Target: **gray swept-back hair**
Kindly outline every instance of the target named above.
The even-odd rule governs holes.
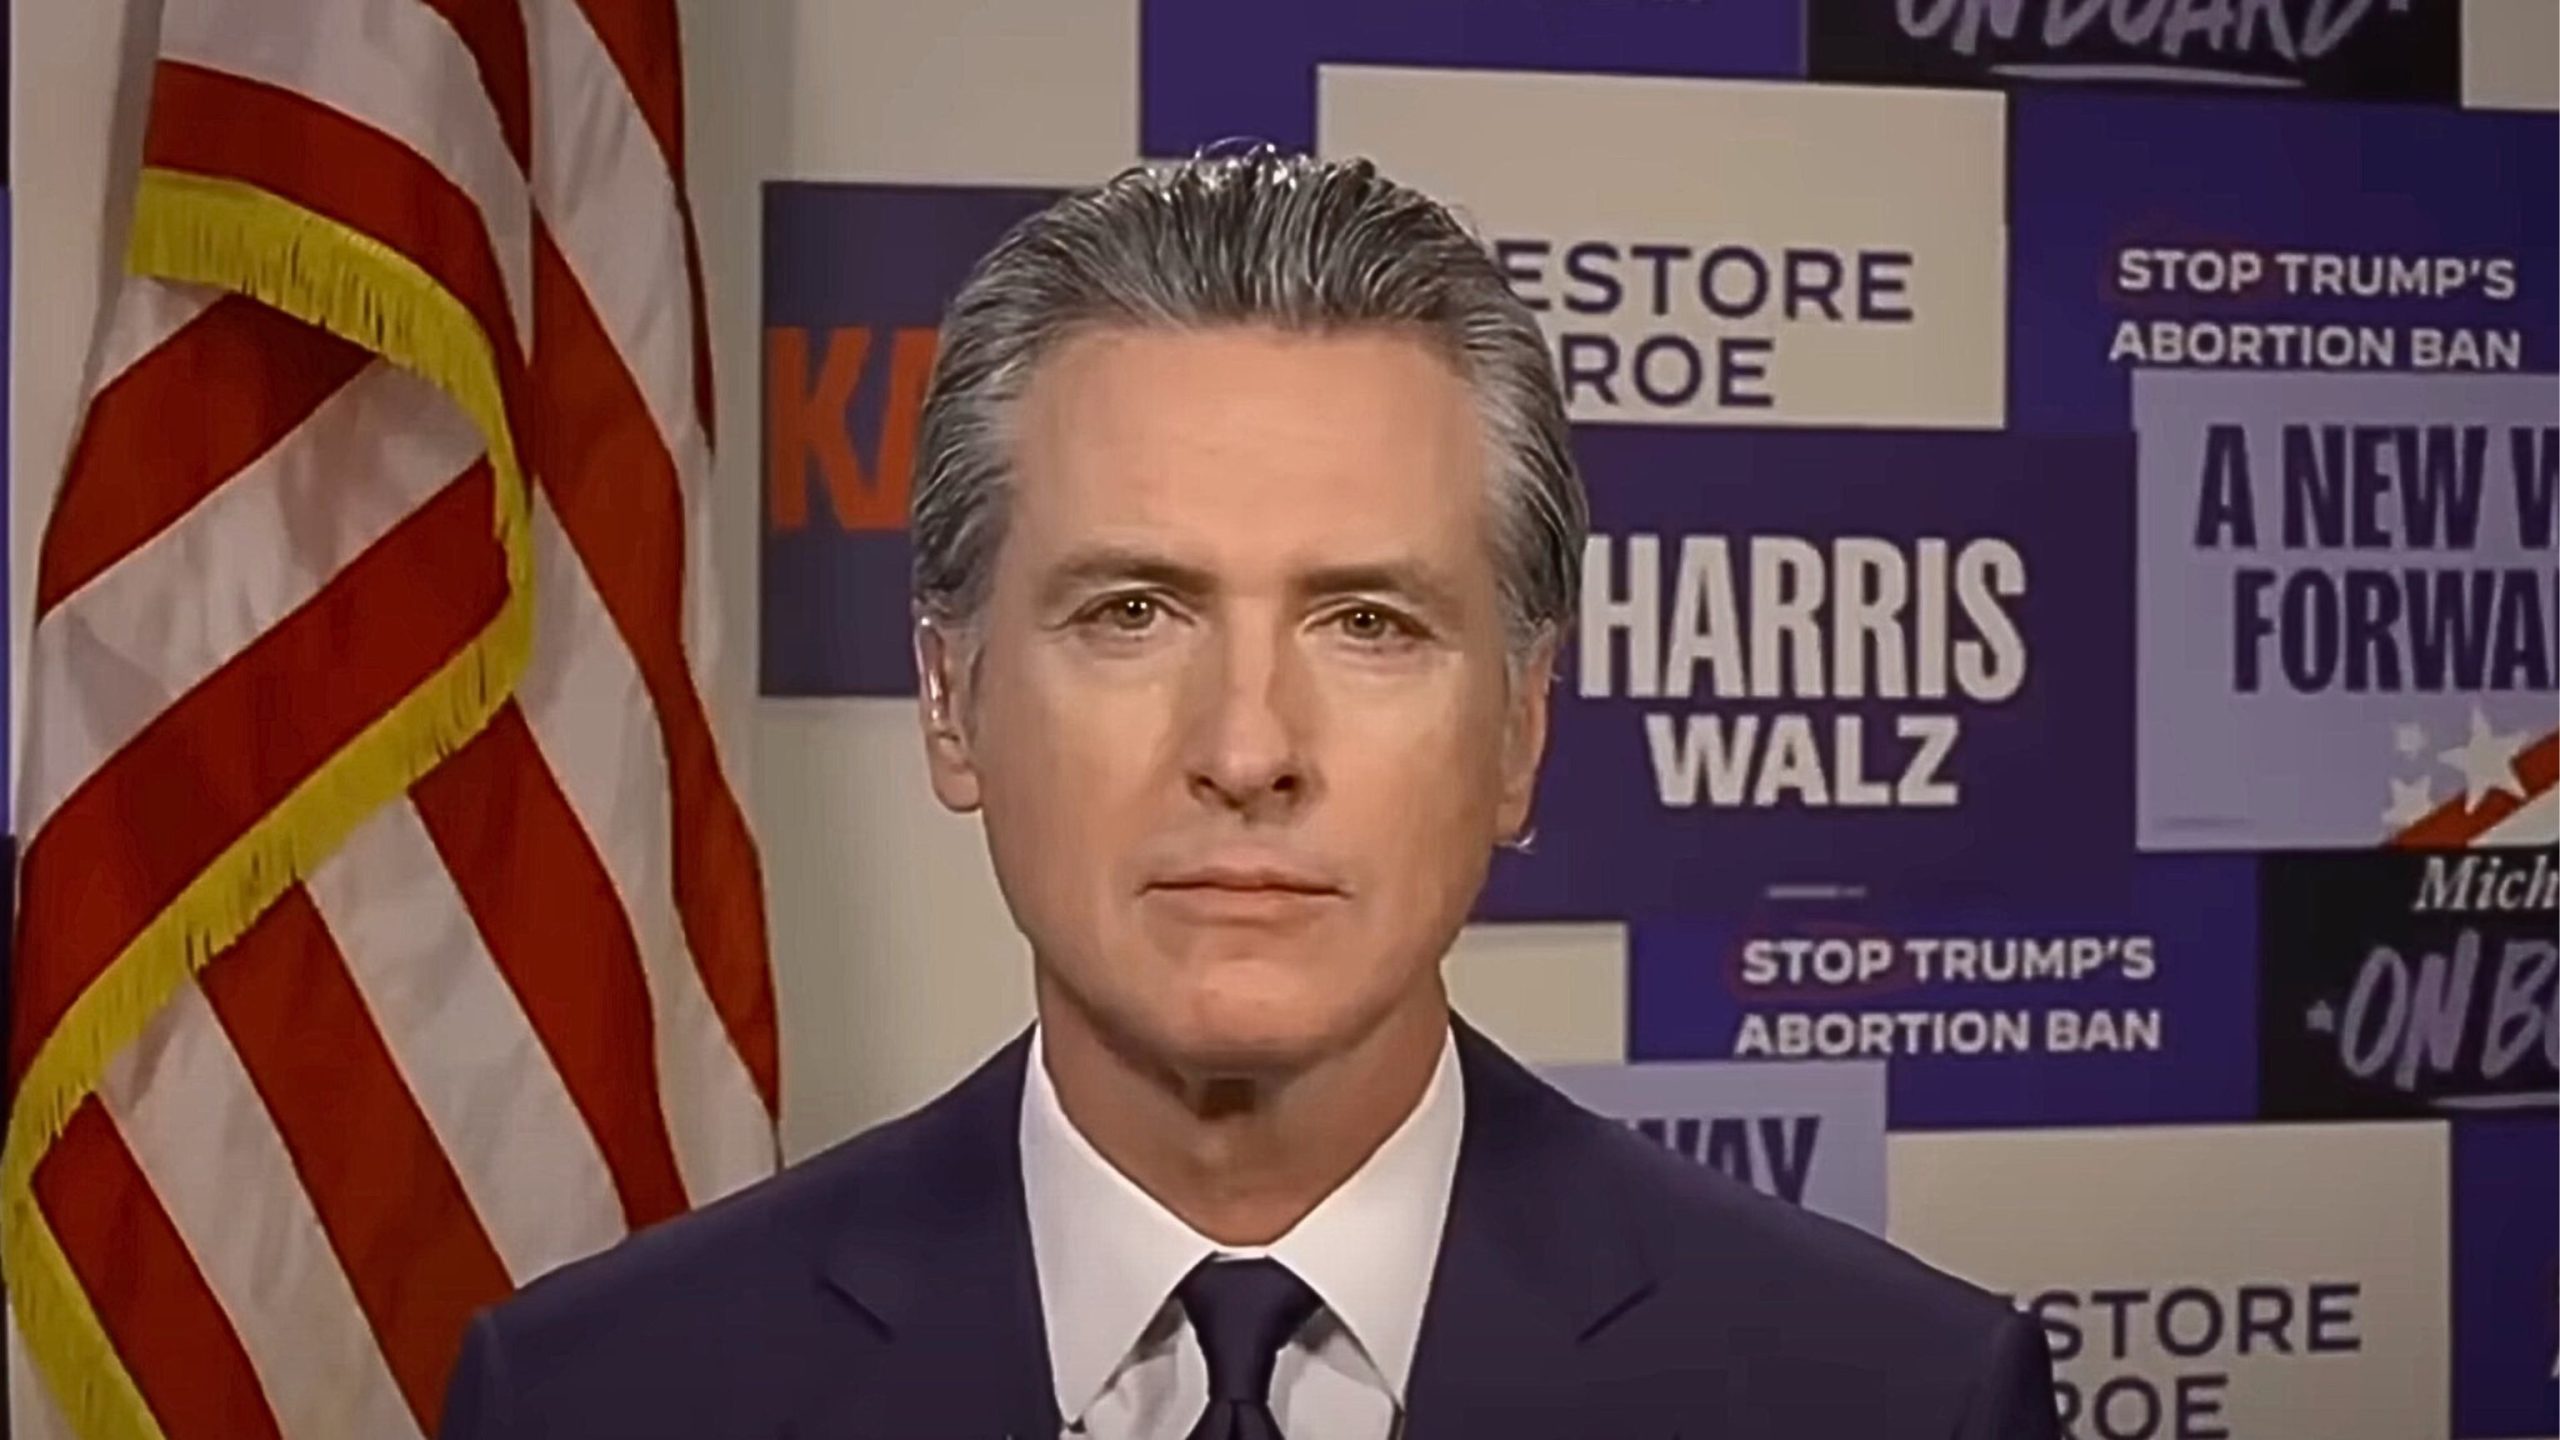
[[[1041,358],[1083,327],[1119,325],[1177,328],[1256,323],[1312,332],[1372,326],[1410,329],[1433,345],[1475,391],[1493,455],[1496,560],[1506,624],[1516,655],[1542,633],[1567,627],[1576,602],[1589,506],[1572,458],[1559,386],[1537,323],[1478,239],[1439,202],[1385,178],[1371,162],[1288,156],[1261,145],[1248,151],[1133,167],[1097,188],[1073,194],[1014,226],[979,263],[948,308],[920,423],[912,497],[913,597],[920,617],[963,631],[979,616],[1005,526],[1008,418]]]

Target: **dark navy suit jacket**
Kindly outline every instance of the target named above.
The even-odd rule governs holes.
[[[1465,1125],[1449,1213],[1407,1393],[1407,1440],[2053,1440],[2057,1421],[2041,1329],[1999,1301],[1854,1230],[1754,1192],[1575,1105],[1462,1023]],[[742,1193],[547,1276],[473,1322],[452,1382],[441,1435],[452,1440],[1044,1440],[1060,1434],[1015,1142],[1027,1036],[920,1111],[846,1142]]]

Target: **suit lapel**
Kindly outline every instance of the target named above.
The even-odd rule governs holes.
[[[814,1357],[804,1396],[792,1406],[792,1440],[1051,1440],[1060,1428],[1020,1170],[1017,1121],[1029,1044],[1026,1032],[927,1110],[864,1141],[882,1146],[845,1200],[846,1222],[821,1271],[827,1302],[846,1318],[835,1353]],[[1596,1377],[1587,1342],[1642,1300],[1653,1284],[1641,1237],[1618,1196],[1589,1183],[1590,1120],[1463,1021],[1455,1025],[1468,1106],[1450,1207],[1407,1391],[1405,1440],[1476,1440],[1518,1432],[1519,1420],[1586,1391],[1582,1382]]]
[[[1597,1186],[1578,1159],[1589,1151],[1588,1118],[1461,1020],[1456,1033],[1466,1088],[1466,1118],[1449,1214],[1407,1391],[1406,1440],[1452,1440],[1517,1433],[1521,1419],[1577,1393],[1590,1367],[1584,1344],[1611,1321],[1642,1301],[1652,1284],[1641,1237],[1616,1196]]]
[[[938,1440],[1052,1440],[1059,1432],[1045,1328],[1024,1200],[1017,1140],[1018,1109],[1028,1049],[1027,1031],[931,1107],[878,1137],[887,1149],[852,1196],[841,1238],[827,1256],[820,1281],[855,1319],[844,1354],[819,1359],[794,1440],[876,1436]]]

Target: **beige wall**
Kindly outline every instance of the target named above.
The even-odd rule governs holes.
[[[769,178],[1052,184],[1096,179],[1134,158],[1136,0],[750,0],[687,0],[693,166],[720,372],[719,586],[729,633],[717,686],[722,730],[762,844],[783,1021],[786,1147],[794,1157],[924,1099],[1029,1018],[1024,955],[999,901],[974,823],[940,813],[924,786],[911,710],[903,701],[754,701],[758,185]],[[118,237],[110,226],[135,140],[156,0],[23,0],[14,7],[10,627],[26,634],[36,538],[77,416],[94,307]],[[1452,962],[1451,978],[1468,1013],[1533,1059],[1619,1059],[1623,1043],[1623,939],[1617,926],[1517,927],[1466,936]],[[12,754],[23,685],[13,674]]]

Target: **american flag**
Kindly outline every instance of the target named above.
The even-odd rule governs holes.
[[[2475,704],[2469,719],[2468,738],[2428,758],[2433,748],[2424,729],[2415,724],[2399,725],[2395,748],[2419,773],[2414,780],[2390,779],[2391,804],[2384,814],[2388,845],[2402,849],[2429,850],[2501,845],[2548,845],[2560,838],[2560,730],[2536,734],[2531,728],[2510,732],[2497,731]],[[2436,767],[2453,770],[2461,783],[2439,804],[2432,790]]]
[[[700,266],[686,194],[682,70],[675,0],[167,0],[130,223],[131,270],[99,318],[94,387],[41,544],[20,821],[25,847],[9,1035],[10,1108],[0,1187],[19,1434],[120,1440],[431,1435],[467,1316],[543,1271],[771,1172],[778,1068],[758,858],[714,741],[695,666],[711,664],[706,500],[712,425]]]

